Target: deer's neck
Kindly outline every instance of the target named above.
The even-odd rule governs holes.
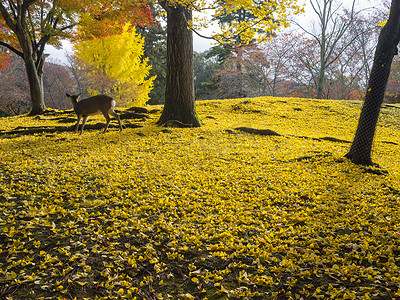
[[[74,108],[76,107],[77,103],[78,103],[76,99],[71,98],[71,101]]]

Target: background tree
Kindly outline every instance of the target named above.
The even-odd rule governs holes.
[[[68,67],[62,65],[57,61],[52,61],[50,60],[45,62],[43,80],[44,93],[45,99],[45,103],[49,106],[53,108],[60,109],[67,109],[71,108],[70,101],[66,101],[65,96],[65,91],[73,91],[76,87],[76,82],[73,77]]]
[[[4,115],[18,115],[29,112],[30,106],[30,100],[29,85],[27,76],[23,61],[11,53],[10,57],[14,57],[10,63],[9,67],[0,73],[0,111],[2,111]],[[43,76],[43,86],[45,93],[45,102],[49,104],[52,108],[63,109],[70,108],[70,103],[65,100],[65,91],[69,91],[75,89],[76,83],[70,71],[67,67],[63,66],[56,62],[50,62],[45,62],[44,68],[46,71]]]
[[[206,52],[200,53],[194,52],[194,79],[195,95],[196,99],[200,99],[204,100],[209,99],[215,99],[218,97],[216,92],[215,81],[217,73],[220,68],[220,64],[216,62],[216,60],[212,58],[208,58],[208,51],[204,51]]]
[[[0,71],[4,71],[7,67],[8,68],[12,59],[11,55],[9,55],[8,51],[5,46],[0,43]],[[3,35],[5,35],[7,32],[7,28],[5,24],[5,21],[0,18],[0,36]]]
[[[339,43],[339,42],[349,30],[355,15],[355,0],[352,1],[351,9],[349,13],[350,18],[343,18],[339,12],[342,8],[342,5],[333,0],[310,0],[311,7],[317,18],[317,20],[314,24],[312,29],[307,29],[302,25],[298,24],[299,27],[316,42],[319,61],[317,65],[308,61],[305,61],[305,66],[307,66],[309,72],[313,72],[313,77],[316,87],[316,97],[320,99],[324,97],[323,92],[326,76],[327,69],[334,63],[347,47],[351,44],[351,40],[347,43]]]
[[[219,76],[219,84],[220,90],[226,84],[232,85],[228,93],[222,93],[220,94],[230,98],[238,98],[250,96],[246,90],[244,81],[245,73],[243,69],[243,64],[244,60],[242,56],[246,50],[242,49],[243,47],[254,43],[256,39],[246,42],[244,46],[241,34],[236,34],[238,29],[234,27],[234,24],[243,24],[255,22],[257,21],[257,16],[253,14],[254,9],[250,10],[242,7],[234,11],[233,11],[226,7],[218,14],[214,18],[222,28],[228,26],[230,29],[219,36],[220,41],[223,41],[223,47],[225,54],[225,60],[227,59],[230,61],[226,65],[226,72],[222,71]],[[254,27],[254,31],[258,36],[266,34],[273,34],[272,30],[267,33],[258,27]],[[258,9],[262,9],[262,5],[266,5],[265,1],[256,1],[252,4]],[[273,15],[271,13],[270,20],[271,24],[277,23],[277,21],[273,19]],[[272,5],[271,10],[275,9],[274,5]]]
[[[137,30],[145,40],[143,57],[148,59],[148,64],[152,66],[149,72],[149,77],[155,77],[153,87],[149,94],[150,98],[147,104],[163,104],[165,96],[166,70],[166,56],[167,52],[166,37],[166,29],[165,27],[166,19],[162,12],[162,8],[150,2],[150,7],[152,10],[156,22],[150,26],[142,27],[138,26]]]
[[[0,72],[0,115],[15,115],[25,113],[29,110],[29,85],[22,61],[18,59],[18,58],[11,54],[10,57],[12,58],[8,67],[4,71]]]
[[[0,11],[2,19],[9,29],[1,31],[0,44],[21,57],[24,61],[30,87],[32,100],[32,114],[41,113],[45,110],[45,105],[43,95],[43,84],[42,80],[44,57],[43,57],[45,45],[49,42],[52,36],[59,35],[61,31],[67,31],[70,27],[69,21],[72,22],[70,18],[63,18],[62,15],[69,15],[68,11],[61,11],[51,5],[51,3],[44,1],[25,0],[23,1],[0,1]]]
[[[312,40],[303,34],[292,33],[293,49],[292,53],[289,57],[288,65],[286,67],[286,71],[288,75],[288,80],[293,80],[295,88],[293,92],[293,95],[310,98],[317,98],[316,84],[317,80],[316,74],[318,74],[318,65],[320,61],[319,53],[316,53],[316,49],[318,48],[318,44],[316,40]]]
[[[398,52],[397,46],[400,39],[400,0],[392,0],[389,17],[387,22],[382,29],[380,34],[379,39],[375,53],[374,60],[369,81],[364,103],[362,109],[354,139],[349,151],[345,156],[351,160],[354,164],[372,165],[371,152],[378,118],[390,72],[393,59]]]
[[[246,94],[251,97],[260,96],[268,96],[289,95],[286,85],[288,81],[286,71],[292,53],[297,41],[294,35],[288,33],[278,34],[272,39],[258,45],[254,44],[242,47],[242,55],[232,56],[231,59],[240,59],[242,67],[242,72],[235,72],[231,67],[219,73],[220,83],[220,89],[228,91],[232,89],[234,77],[241,77]],[[221,82],[226,82],[226,85],[223,87]],[[230,83],[228,78],[232,78]]]
[[[75,52],[77,57],[90,72],[89,77],[95,78],[97,82],[104,82],[108,83],[108,88],[101,90],[98,89],[98,85],[93,85],[92,89],[89,93],[93,95],[104,93],[120,99],[119,104],[124,103],[129,103],[137,105],[144,105],[149,99],[149,93],[153,85],[154,78],[147,79],[151,66],[148,65],[148,59],[142,59],[144,51],[144,39],[137,33],[135,28],[128,24],[125,25],[122,33],[109,36],[80,42],[75,45]]]
[[[67,54],[67,60],[68,62],[66,66],[68,67],[69,71],[73,78],[76,84],[75,89],[76,90],[81,92],[81,98],[83,99],[91,96],[89,92],[90,88],[93,84],[90,77],[90,70],[86,69],[84,62],[80,61],[76,55],[72,54]],[[96,86],[99,86],[99,82],[96,82]],[[102,85],[98,88],[103,89]]]
[[[365,93],[374,57],[374,53],[376,48],[380,32],[380,28],[377,23],[377,19],[386,19],[389,8],[377,8],[371,9],[365,14],[360,14],[355,17],[348,33],[350,39],[353,41],[345,52],[354,53],[353,58],[351,61],[354,66],[354,70],[350,71],[353,73],[359,73],[360,81],[359,85],[361,89],[360,93],[365,96]]]
[[[253,96],[251,89],[247,84],[248,82],[248,75],[247,70],[244,64],[246,60],[247,48],[249,47],[242,46],[230,51],[229,57],[225,59],[222,69],[218,72],[217,77],[215,84],[217,86],[218,94],[218,98],[238,98],[249,97]]]
[[[391,69],[390,78],[389,76],[386,92],[385,98],[385,102],[392,103],[400,103],[400,60],[398,56],[396,56],[393,61]]]
[[[293,51],[297,41],[291,33],[284,33],[283,34],[279,34],[269,41],[262,44],[249,54],[251,54],[246,61],[246,67],[250,72],[251,76],[249,78],[253,85],[257,88],[259,96],[269,95],[270,96],[289,95],[290,91],[287,88],[287,77],[286,70],[289,63],[289,59],[293,55]]]
[[[81,30],[80,37],[85,38],[112,32],[116,30],[129,19],[134,24],[135,20],[141,24],[148,23],[151,18],[151,11],[147,9],[147,2],[123,1],[117,3],[111,0],[106,0],[93,2],[88,0],[77,1],[73,0],[1,0],[0,5],[0,21],[8,27],[0,32],[0,45],[5,47],[23,59],[28,77],[32,103],[31,114],[41,114],[45,109],[45,105],[43,93],[43,79],[44,49],[47,44],[57,45],[61,39],[70,38],[74,35],[73,29],[77,23],[77,16],[81,15],[82,28],[91,30]],[[107,32],[103,29],[107,27]],[[101,26],[98,24],[106,24]]]
[[[334,83],[336,85],[328,84],[327,88],[330,98],[339,99],[361,99],[364,97],[373,59],[374,52],[378,38],[379,33],[377,21],[376,22],[377,9],[373,8],[353,16],[347,11],[343,16],[344,20],[349,20],[350,26],[348,31],[338,43],[340,49],[344,49],[337,59],[328,69],[329,80],[328,83]]]

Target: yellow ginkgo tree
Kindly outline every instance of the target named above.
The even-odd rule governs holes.
[[[75,44],[75,54],[78,59],[89,70],[89,77],[95,78],[99,76],[104,76],[113,79],[111,88],[110,86],[111,91],[105,91],[108,93],[114,93],[126,98],[132,98],[127,101],[132,102],[136,105],[144,105],[149,99],[149,93],[153,86],[153,81],[156,77],[147,78],[151,67],[148,63],[148,58],[143,59],[144,47],[144,39],[136,31],[134,27],[127,23],[123,29],[122,33],[100,38],[94,38],[90,40],[82,41]],[[92,85],[90,93],[95,94],[106,92],[99,90],[97,85]]]
[[[254,18],[224,23],[220,23],[220,32],[213,34],[213,38],[222,43],[227,43],[239,35],[242,43],[248,43],[256,39],[260,41],[268,37],[280,26],[289,26],[288,20],[289,14],[297,14],[302,12],[302,7],[297,4],[298,0],[273,0],[269,1],[255,0],[176,0],[172,1],[160,0],[158,2],[166,12],[167,16],[167,65],[166,80],[165,103],[163,112],[158,122],[161,126],[172,122],[176,125],[197,127],[201,125],[195,110],[193,63],[193,42],[192,31],[208,25],[206,19],[192,19],[192,12],[214,11],[214,17],[230,14],[243,10],[248,11]],[[256,33],[263,31],[262,35]]]
[[[121,26],[129,21],[136,26],[147,26],[152,23],[153,17],[147,1],[141,0],[127,0],[121,1],[107,0],[0,0],[0,47],[4,50],[17,56],[23,60],[28,79],[32,105],[30,115],[42,114],[46,108],[44,100],[43,77],[46,56],[44,52],[47,45],[60,46],[63,39],[85,40],[121,32]],[[80,35],[75,31],[80,24]]]

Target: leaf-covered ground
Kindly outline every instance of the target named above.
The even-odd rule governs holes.
[[[373,150],[373,160],[385,169],[362,168],[343,159],[353,137],[360,110],[360,102],[280,98],[257,98],[198,102],[197,109],[204,124],[203,128],[189,129],[161,128],[154,125],[158,114],[145,121],[142,128],[125,130],[121,133],[114,128],[104,135],[98,130],[87,130],[80,136],[71,132],[29,135],[0,135],[0,298],[9,299],[277,299],[394,299],[400,297],[400,108],[387,106],[383,108]],[[6,131],[21,126],[59,126],[57,118],[49,116],[41,118],[17,117],[0,119],[0,129]],[[237,131],[237,126],[273,130],[281,136],[264,136]]]

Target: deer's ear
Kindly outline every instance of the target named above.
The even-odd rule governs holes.
[[[70,96],[67,92],[66,95],[67,97],[71,97],[71,94]]]
[[[82,93],[79,93],[76,97],[77,102],[80,98],[81,94]]]

